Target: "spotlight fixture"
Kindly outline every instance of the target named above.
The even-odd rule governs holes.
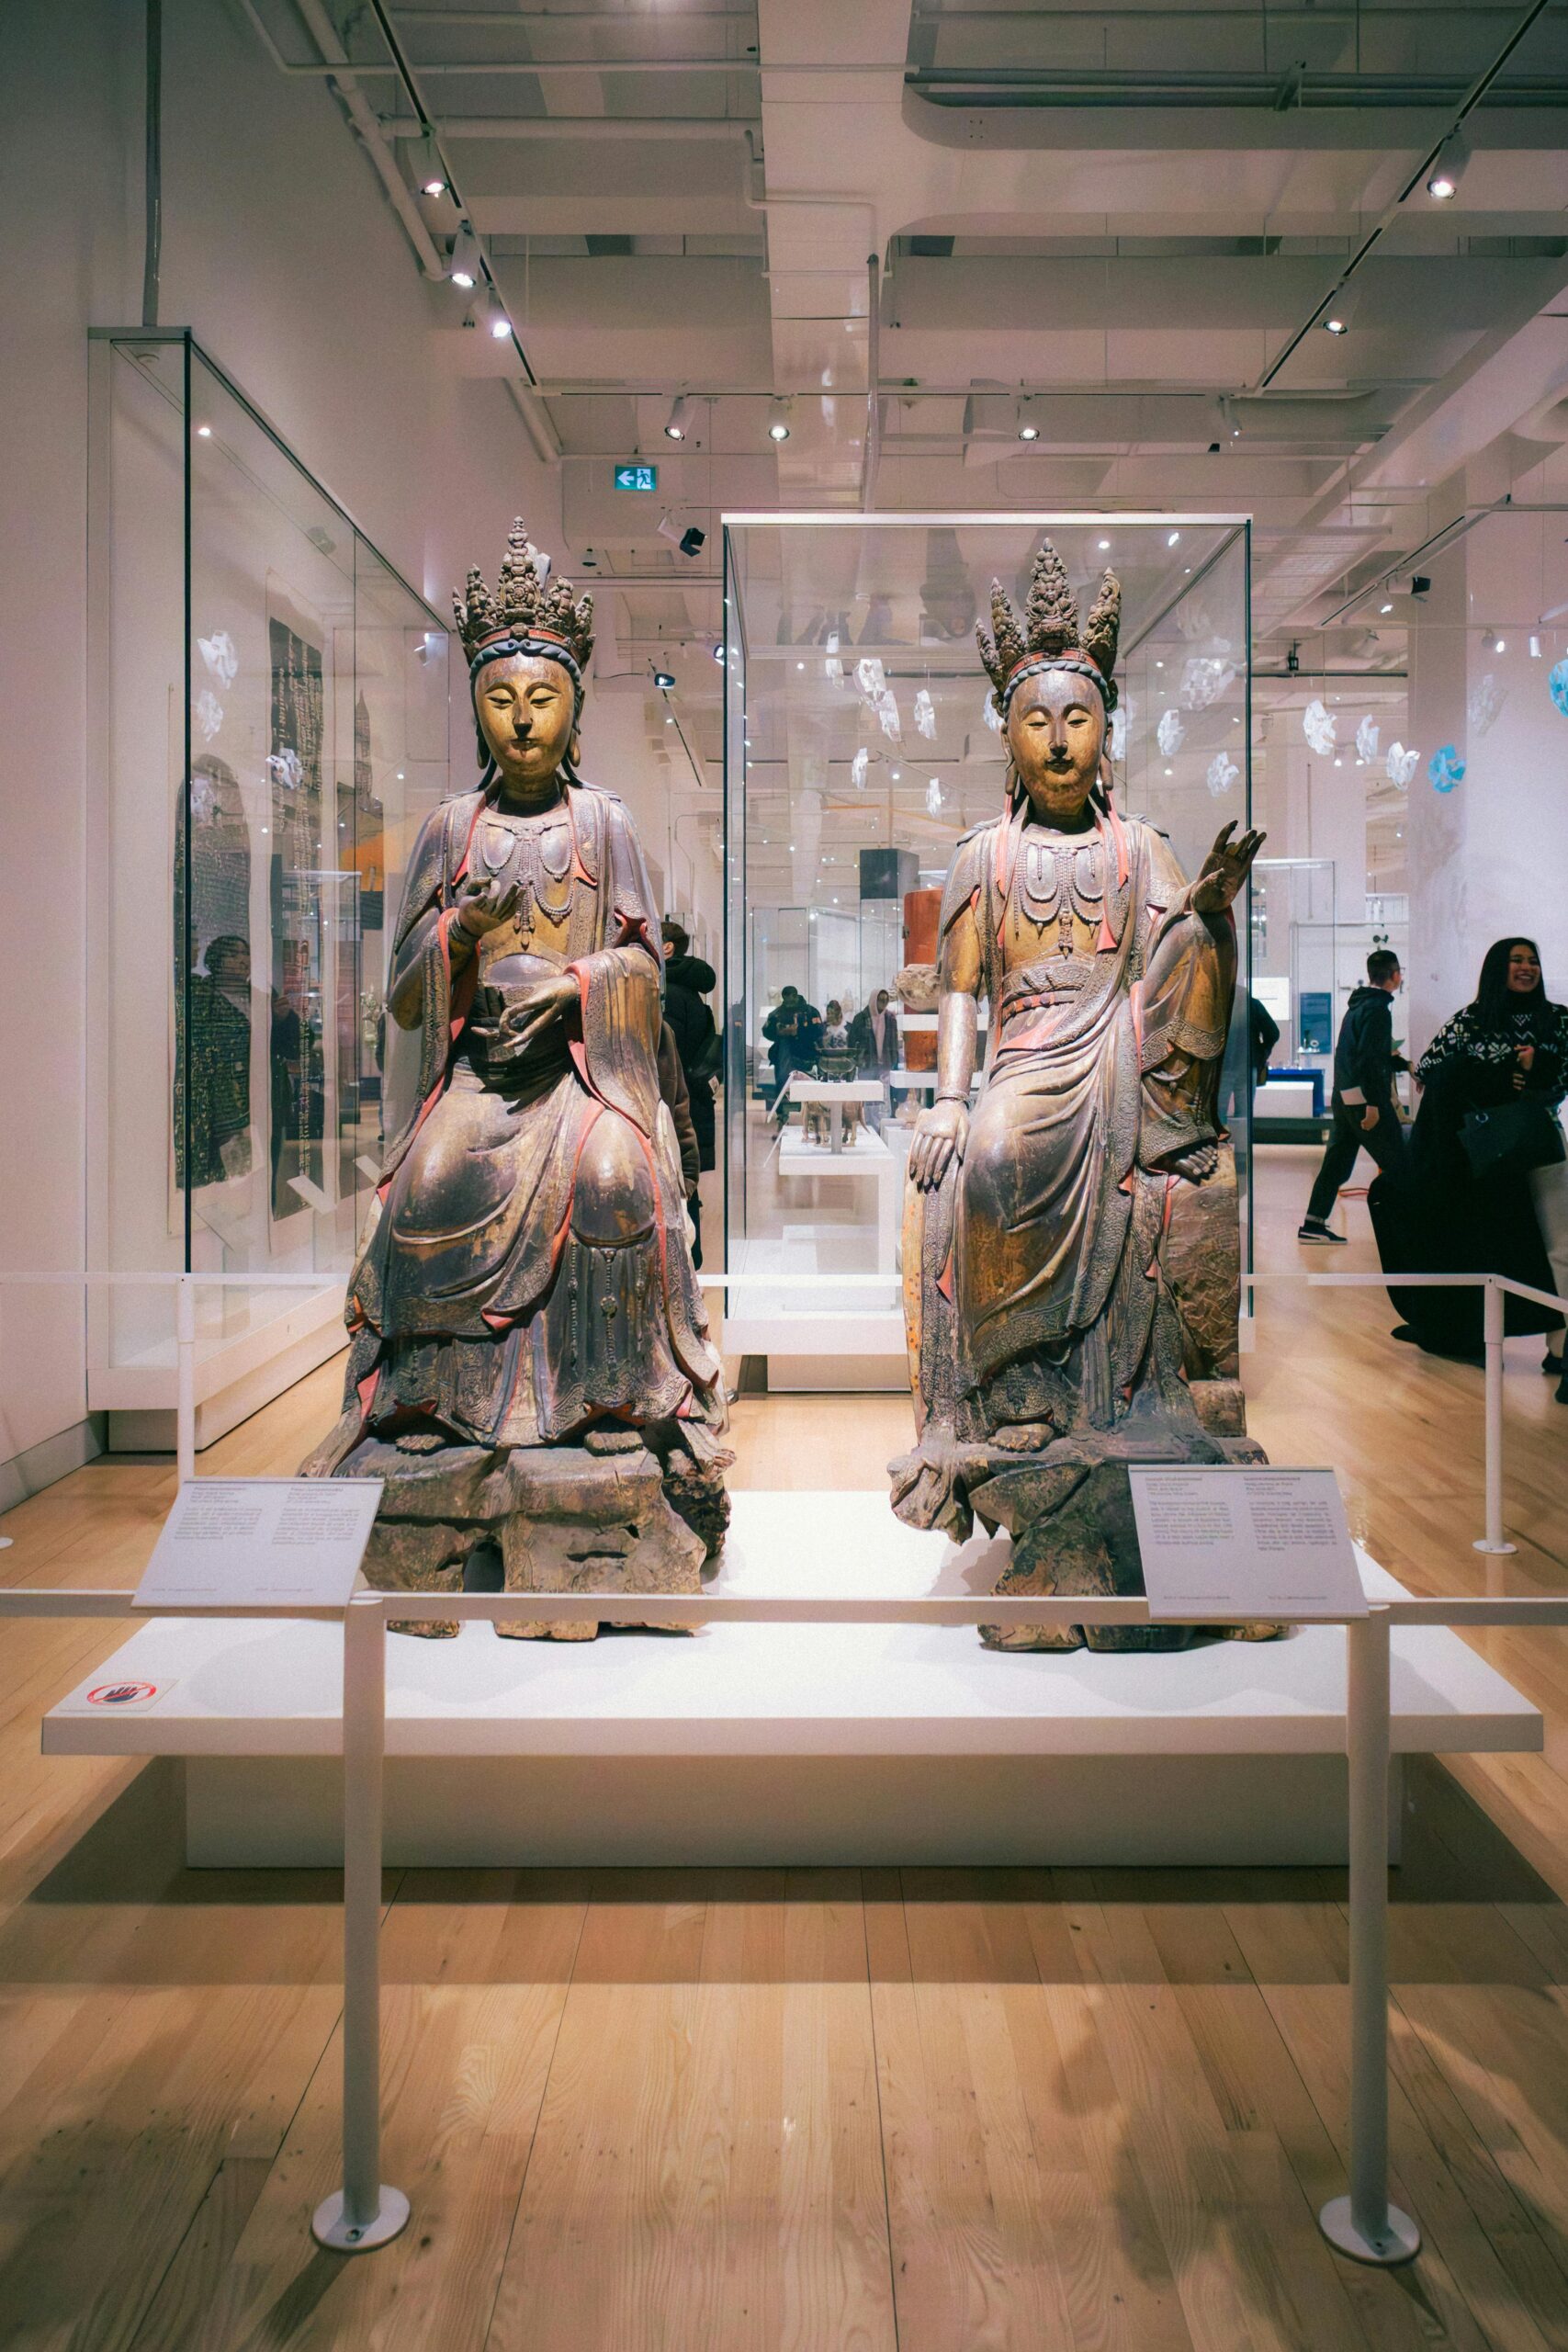
[[[480,267],[479,249],[471,228],[466,220],[462,225],[452,248],[447,273],[451,282],[465,289],[471,288],[478,283]]]
[[[716,642],[711,650],[712,658],[716,663],[723,666],[726,660],[725,649],[722,642]]]
[[[776,444],[781,444],[789,438],[791,430],[788,402],[781,398],[776,398],[770,403],[767,428],[768,437]]]
[[[693,559],[698,554],[705,542],[705,535],[701,528],[694,525],[683,527],[667,510],[661,516],[657,527],[657,535],[677,547],[683,555]],[[715,658],[723,659],[721,653]]]
[[[1506,651],[1506,639],[1499,634],[1494,633],[1490,639],[1489,650],[1495,653],[1501,654]]]
[[[1470,144],[1462,130],[1457,127],[1441,144],[1426,181],[1427,193],[1434,201],[1446,202],[1454,198],[1470,158]]]
[[[1541,659],[1541,646],[1540,635],[1532,632],[1529,638],[1529,655],[1533,661]]]
[[[689,410],[686,396],[682,394],[675,397],[663,429],[665,435],[673,441],[680,442],[685,438],[688,429]]]
[[[1015,413],[1017,439],[1024,443],[1032,443],[1040,438],[1040,427],[1028,402],[1020,401]]]
[[[1429,592],[1432,584],[1430,577],[1426,575],[1413,575],[1410,582],[1409,592],[1412,597],[1417,599],[1424,598]]]
[[[433,199],[446,194],[449,184],[436,149],[434,134],[428,130],[415,143],[413,151],[414,183],[419,193]]]
[[[1221,395],[1219,401],[1219,410],[1223,432],[1225,437],[1235,439],[1241,437],[1242,425],[1235,413],[1234,403],[1230,394]]]
[[[491,337],[499,342],[511,339],[512,328],[508,315],[493,288],[487,294],[482,309],[484,322]]]
[[[667,692],[672,690],[676,684],[675,675],[666,671],[656,671],[653,674],[653,682],[657,689]]]
[[[1380,608],[1380,613],[1385,616],[1391,613],[1393,608],[1392,601],[1382,603]]]

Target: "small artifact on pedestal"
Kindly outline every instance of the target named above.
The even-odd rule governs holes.
[[[1199,1464],[1265,1459],[1247,1435],[1236,1358],[1239,1250],[1234,1154],[1217,1118],[1218,1084],[1235,986],[1235,899],[1262,839],[1224,827],[1191,885],[1156,826],[1116,811],[1106,745],[1120,619],[1120,583],[1107,571],[1083,628],[1063,565],[1049,541],[1041,547],[1022,621],[993,584],[994,639],[976,630],[1009,750],[1004,812],[959,842],[939,922],[937,1091],[911,1137],[904,1234],[905,1309],[919,1443],[891,1467],[894,1510],[908,1523],[966,1538],[975,1521],[1011,1533],[1012,1559],[997,1589],[1010,1595],[1139,1595],[1144,1587],[1126,1470],[1131,1464]],[[1188,1628],[981,1629],[996,1648],[1183,1648]],[[973,1114],[969,1108],[982,996],[990,1003],[990,1056]]]
[[[460,1592],[467,1579],[512,1591],[695,1592],[728,1524],[726,1400],[690,1256],[679,1148],[657,1080],[662,973],[659,918],[636,831],[619,799],[576,775],[592,604],[550,574],[517,524],[493,595],[474,571],[454,608],[469,664],[482,773],[479,789],[447,801],[426,820],[410,858],[388,990],[392,1018],[421,1039],[417,1108],[389,1146],[346,1302],[351,1343],[343,1416],[302,1475],[381,1477],[386,1488],[364,1570],[381,1589]],[[510,1622],[498,1632],[591,1639],[597,1625]],[[400,1631],[453,1634],[457,1623],[409,1621]]]

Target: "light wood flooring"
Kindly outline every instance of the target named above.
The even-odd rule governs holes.
[[[121,1636],[110,1626],[10,1625],[0,1668],[0,2346],[5,2352],[336,2347],[489,2352],[1009,2352],[1063,2346],[1171,2352],[1568,2349],[1568,1665],[1560,1635],[1484,1638],[1548,1715],[1547,1757],[1454,1761],[1415,1772],[1393,1912],[1393,2152],[1400,2197],[1422,2220],[1427,2250],[1406,2272],[1374,2274],[1332,2255],[1313,2217],[1344,2184],[1347,2091],[1344,1875],[1327,1871],[389,1871],[386,1882],[386,2175],[412,2196],[414,2222],[390,2249],[348,2261],[312,2248],[307,2216],[336,2177],[340,1911],[332,1872],[187,1872],[181,1864],[177,1768],[38,1757],[39,1713]],[[1276,1460],[1335,1463],[1359,1535],[1416,1589],[1562,1589],[1567,1420],[1526,1340],[1509,1346],[1507,1497],[1517,1559],[1487,1564],[1469,1547],[1480,1523],[1480,1374],[1392,1345],[1382,1294],[1273,1293],[1247,1373],[1254,1428]],[[15,1583],[133,1583],[171,1494],[167,1466],[98,1462],[8,1515],[0,1577]],[[739,1487],[874,1487],[908,1426],[898,1398],[773,1396],[738,1406]],[[227,1439],[201,1466],[239,1475],[289,1469],[335,1409],[334,1364]],[[1259,1262],[1289,1264],[1311,1158],[1279,1153],[1265,1167]],[[1348,1206],[1354,1243],[1334,1264],[1371,1263],[1363,1208]]]

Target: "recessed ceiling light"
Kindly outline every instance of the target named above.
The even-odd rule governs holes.
[[[196,428],[197,436],[205,438],[211,437],[212,429],[209,424],[202,424]]]
[[[1380,607],[1380,614],[1386,615],[1393,610],[1392,602],[1385,602]]]
[[[1167,543],[1168,547],[1174,547],[1179,543],[1181,534],[1179,529],[1173,529],[1168,536]]]
[[[1110,539],[1101,537],[1097,543],[1100,551],[1109,551],[1111,545]]]

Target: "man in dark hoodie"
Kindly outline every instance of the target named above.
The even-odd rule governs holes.
[[[1393,1047],[1392,1004],[1403,980],[1398,957],[1390,950],[1374,950],[1367,958],[1368,984],[1353,990],[1340,1027],[1334,1057],[1331,1131],[1297,1238],[1300,1243],[1343,1245],[1344,1238],[1327,1224],[1338,1193],[1352,1172],[1359,1150],[1365,1148],[1383,1173],[1396,1178],[1404,1168],[1404,1142],[1393,1093],[1393,1074],[1410,1066]]]
[[[720,1046],[713,1010],[703,1001],[717,984],[713,966],[690,953],[690,936],[680,923],[667,917],[661,925],[665,959],[665,1019],[673,1034],[687,1090],[703,1170],[715,1168],[715,1107],[713,1083],[720,1067]]]

